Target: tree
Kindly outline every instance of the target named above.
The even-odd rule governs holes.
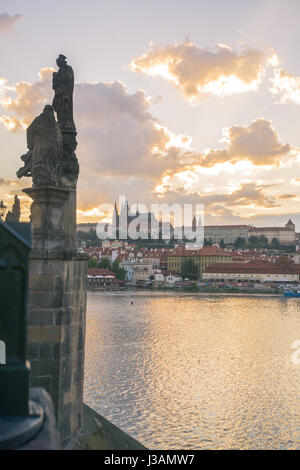
[[[263,235],[262,234],[259,238],[259,245],[263,246],[267,246],[268,244],[268,239]]]
[[[220,248],[224,249],[225,247],[225,243],[223,239],[221,239],[219,244]]]
[[[120,263],[118,259],[117,259],[112,263],[111,267],[112,271],[116,274],[117,279],[121,280],[125,280],[126,276],[126,271],[122,266],[121,268]]]
[[[77,237],[81,240],[87,241],[85,240],[87,240],[87,236],[86,232],[82,231],[78,231],[77,233]]]
[[[193,280],[197,280],[198,278],[197,267],[191,258],[185,258],[182,264],[181,271],[181,275],[183,279],[186,278]]]
[[[278,239],[277,238],[273,238],[271,243],[272,245],[272,247],[277,248],[281,247],[280,246],[280,243]]]
[[[92,229],[91,228],[87,234],[87,239],[92,241],[96,241],[98,238],[95,230]]]
[[[77,238],[78,238],[80,242],[85,241],[86,243],[86,247],[88,248],[92,246],[99,246],[100,244],[100,242],[98,238],[95,230],[91,229],[90,228],[89,232],[79,231],[77,233]]]
[[[100,266],[98,266],[99,264],[97,259],[95,258],[89,258],[88,263],[88,267],[91,268],[97,268]]]
[[[258,237],[252,235],[251,237],[250,235],[249,241],[251,244],[256,245],[258,244]]]
[[[239,237],[235,240],[234,246],[238,249],[239,248],[244,248],[246,244],[246,242],[245,238]]]
[[[252,247],[259,248],[268,247],[268,238],[263,235],[262,235],[258,237],[256,236],[251,236],[249,239],[250,245],[252,245]]]
[[[112,267],[110,259],[106,257],[102,257],[98,264],[99,269],[100,268],[107,269],[111,269]]]

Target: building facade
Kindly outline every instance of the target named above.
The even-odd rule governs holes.
[[[257,283],[276,282],[280,283],[285,282],[299,282],[300,278],[300,264],[296,264],[291,260],[284,257],[279,257],[274,264],[273,262],[259,260],[246,263],[238,263],[216,264],[206,268],[203,274],[203,280],[209,281],[228,282],[253,282]]]
[[[133,265],[133,282],[134,286],[143,286],[145,282],[149,279],[150,275],[152,275],[151,265],[149,263],[145,262],[142,260],[137,260]]]
[[[256,237],[265,236],[267,239],[269,244],[271,244],[273,239],[277,239],[281,245],[290,245],[295,244],[296,240],[295,225],[290,219],[284,227],[249,227],[249,239],[252,235]]]
[[[198,250],[193,251],[185,250],[180,250],[176,251],[168,256],[168,271],[172,271],[180,275],[182,270],[182,266],[185,259],[192,259],[197,268],[197,273],[199,280],[202,276],[202,274],[207,267],[215,263],[228,263],[232,262],[232,253],[227,252],[219,247],[213,246],[206,246]]]
[[[204,226],[204,238],[212,240],[213,243],[220,243],[222,239],[226,245],[233,245],[237,238],[241,237],[248,241],[249,225],[229,225],[219,226]]]
[[[134,283],[134,269],[135,259],[131,258],[128,258],[121,261],[120,265],[126,272],[125,279],[127,283],[132,284]]]
[[[83,232],[87,233],[91,230],[96,231],[97,225],[97,223],[80,223],[81,224],[77,224],[76,228],[78,233],[79,232]]]
[[[124,281],[117,280],[115,273],[105,269],[89,268],[88,271],[88,285],[89,289],[95,289],[108,288],[115,288],[124,287]]]

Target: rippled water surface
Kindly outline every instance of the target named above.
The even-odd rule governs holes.
[[[88,293],[86,350],[85,401],[101,414],[148,447],[155,449],[217,449],[238,448],[265,449],[269,448],[290,449],[300,448],[300,366],[293,363],[292,358],[294,341],[300,338],[300,299],[286,299],[275,297],[217,296],[128,291],[120,293]]]

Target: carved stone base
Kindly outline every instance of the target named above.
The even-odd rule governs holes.
[[[45,187],[31,188],[22,190],[34,200],[31,207],[32,239],[32,246],[33,250],[44,251],[62,250],[67,251],[76,251],[76,193],[75,189],[46,186]]]

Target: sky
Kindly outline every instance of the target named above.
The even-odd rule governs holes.
[[[16,172],[21,165],[20,156],[26,152],[26,127],[42,110],[45,103],[51,103],[53,95],[51,81],[58,54],[64,54],[75,72],[74,115],[78,133],[77,155],[80,165],[78,188],[78,222],[97,222],[108,217],[101,204],[112,204],[121,195],[126,195],[130,203],[150,204],[161,203],[196,203],[205,205],[205,224],[225,224],[284,225],[291,217],[300,232],[300,59],[300,0],[117,0],[53,1],[44,3],[36,0],[0,0],[0,157],[1,161],[0,196],[10,209],[15,193],[21,197],[23,221],[29,217],[30,201],[21,189],[32,185],[29,179],[16,179]]]

